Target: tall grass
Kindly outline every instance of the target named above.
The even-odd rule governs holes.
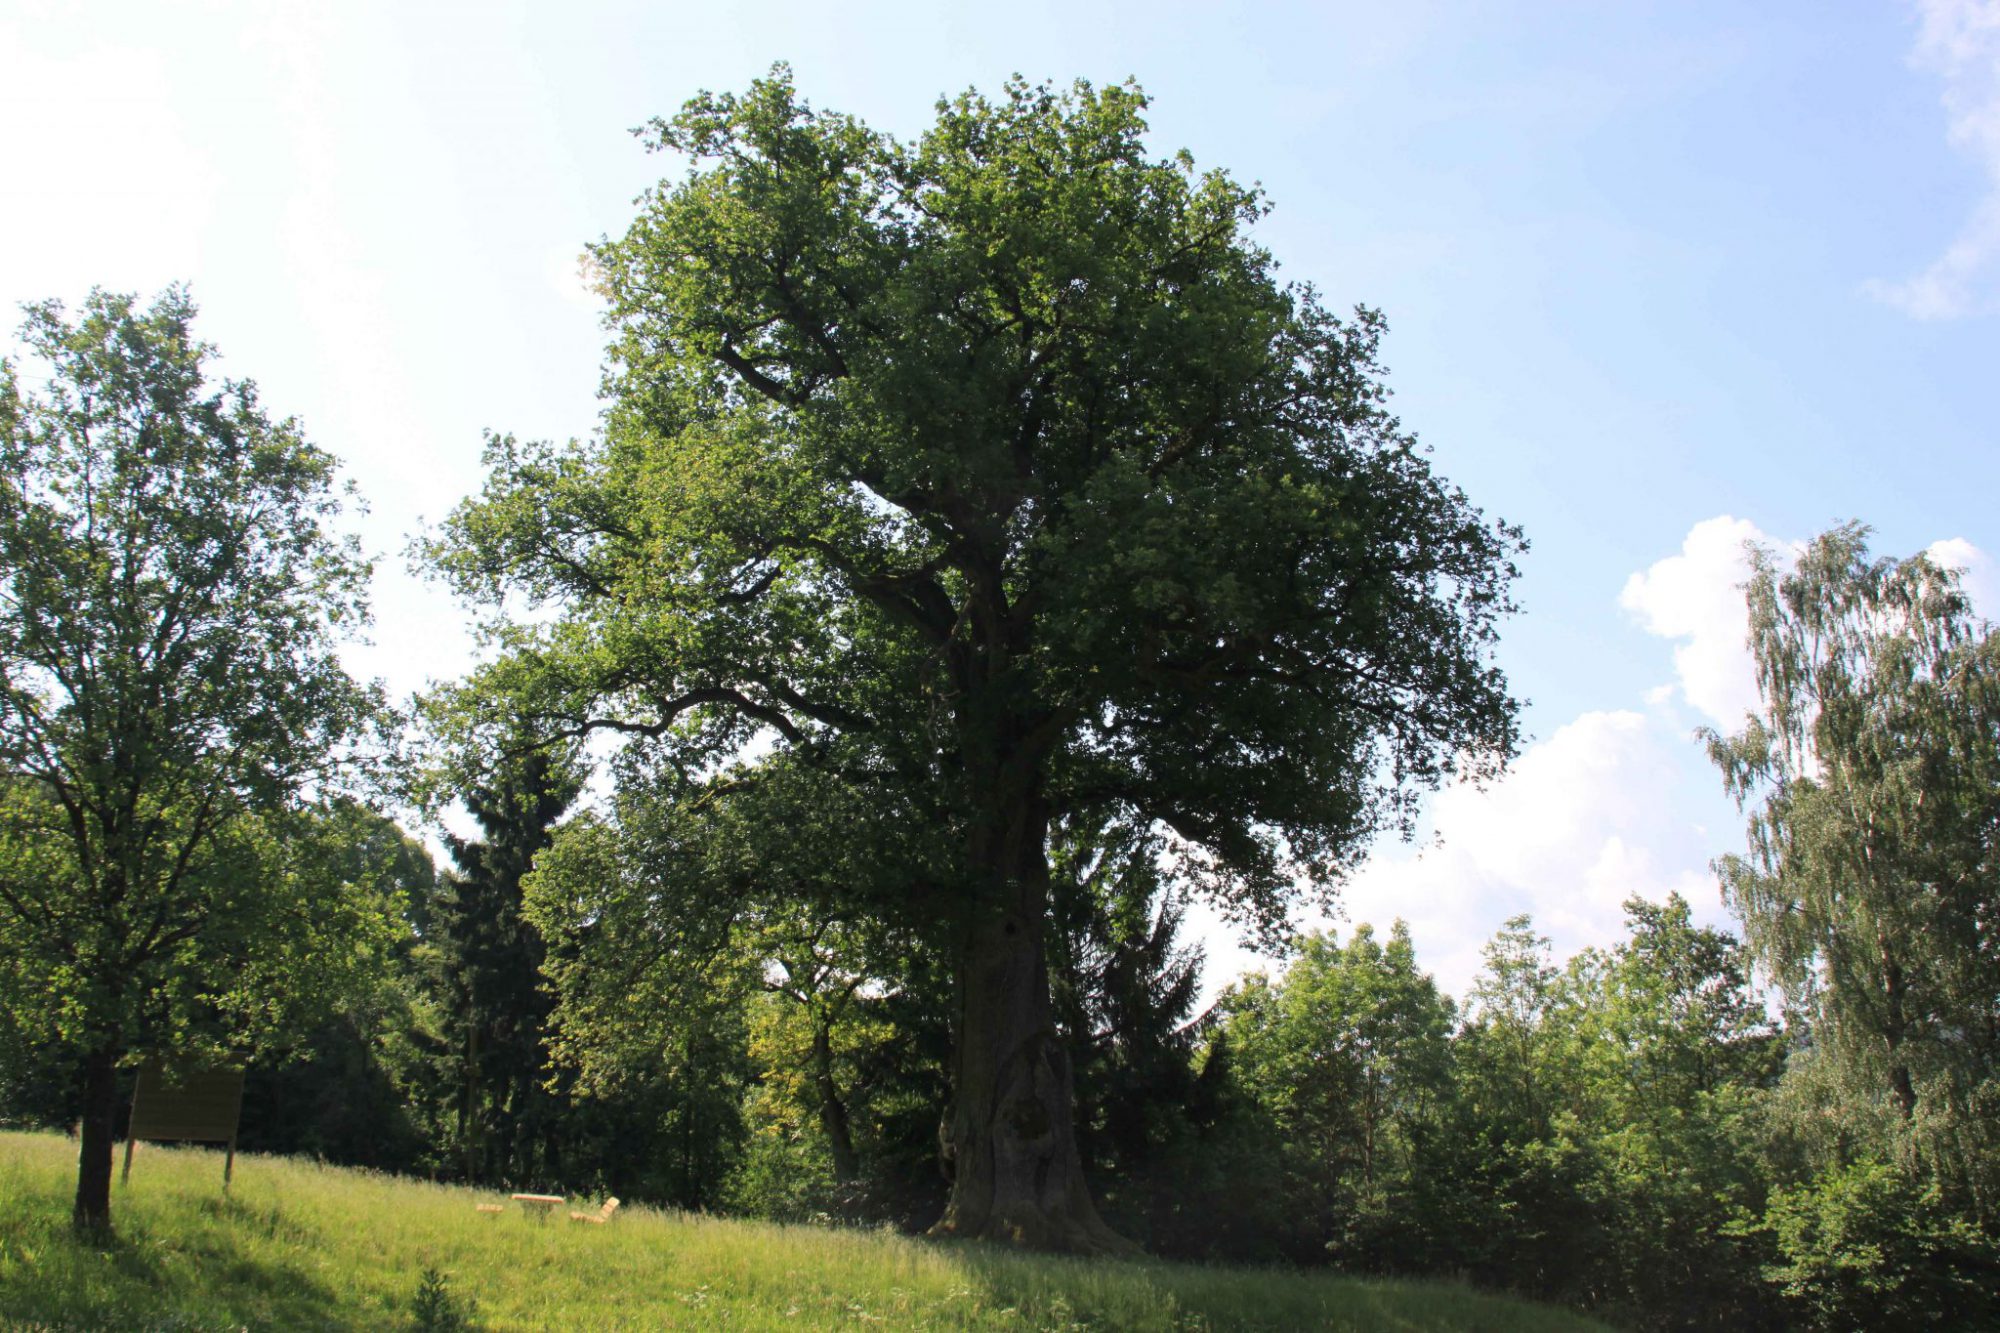
[[[217,1153],[142,1147],[128,1188],[114,1187],[115,1240],[102,1247],[76,1243],[67,1230],[75,1145],[57,1135],[0,1133],[0,1328],[141,1330],[482,1328],[505,1329],[817,1328],[1143,1330],[1305,1329],[1554,1333],[1603,1327],[1574,1315],[1444,1284],[1357,1280],[1325,1275],[1133,1261],[1094,1262],[1029,1256],[860,1231],[762,1225],[627,1207],[607,1226],[533,1220],[510,1203],[500,1216],[478,1214],[473,1205],[502,1197],[286,1159],[240,1157],[226,1197]]]

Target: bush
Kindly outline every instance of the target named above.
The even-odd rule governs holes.
[[[2000,1247],[1966,1220],[1944,1211],[1935,1192],[1880,1162],[1863,1162],[1826,1172],[1800,1187],[1772,1192],[1762,1226],[1778,1260],[1762,1269],[1799,1327],[1817,1330],[1868,1328],[1989,1328],[2000,1311],[1993,1293],[2000,1284]]]

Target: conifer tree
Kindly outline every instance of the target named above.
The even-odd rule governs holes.
[[[443,875],[429,912],[437,990],[442,999],[449,1047],[442,1060],[450,1075],[452,1111],[461,1168],[469,1179],[519,1183],[551,1178],[560,1171],[561,1102],[546,1086],[551,1071],[545,1031],[554,1001],[543,986],[544,938],[524,913],[522,882],[582,786],[574,766],[559,752],[532,748],[501,764],[488,780],[463,795],[482,837],[446,839],[455,868]]]

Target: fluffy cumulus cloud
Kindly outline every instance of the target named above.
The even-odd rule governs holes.
[[[1351,922],[1371,922],[1384,929],[1398,916],[1409,922],[1421,957],[1445,988],[1461,996],[1480,968],[1482,945],[1509,915],[1526,911],[1552,940],[1559,958],[1589,944],[1606,944],[1621,935],[1622,903],[1635,893],[1656,900],[1675,890],[1705,908],[1716,896],[1705,865],[1712,852],[1706,832],[1682,812],[1678,788],[1693,751],[1687,733],[1660,715],[1623,710],[1585,713],[1526,751],[1505,779],[1485,790],[1458,786],[1440,794],[1433,807],[1436,843],[1419,852],[1384,855],[1371,861],[1343,893],[1342,914]]]
[[[1984,196],[1943,253],[1923,271],[1901,282],[1871,282],[1868,289],[1879,298],[1919,319],[1944,319],[1992,309],[2000,292],[2000,0],[1918,0],[1919,29],[1911,63],[1941,78],[1950,141],[1973,159],[1986,179]]]
[[[1746,645],[1748,628],[1742,585],[1750,574],[1745,545],[1780,546],[1751,523],[1725,515],[1698,522],[1687,535],[1680,551],[1629,577],[1618,601],[1650,633],[1677,641],[1672,656],[1678,690],[1687,703],[1716,727],[1735,731],[1758,700],[1754,673]]]
[[[1957,537],[1934,542],[1926,552],[1938,565],[1958,571],[1964,588],[1979,615],[1990,618],[2000,613],[2000,569],[1990,555],[1962,537]]]
[[[1503,779],[1482,790],[1465,784],[1442,791],[1431,805],[1432,838],[1421,848],[1387,845],[1342,889],[1338,922],[1308,921],[1303,925],[1345,930],[1366,921],[1383,933],[1399,917],[1409,923],[1421,962],[1447,991],[1462,997],[1481,967],[1481,947],[1510,915],[1528,912],[1562,958],[1586,945],[1611,943],[1622,935],[1623,901],[1635,894],[1654,900],[1679,891],[1705,919],[1720,919],[1720,903],[1706,864],[1732,830],[1717,825],[1721,799],[1683,720],[1669,709],[1587,712],[1527,749]],[[1204,915],[1200,919],[1212,987],[1258,963]],[[1708,799],[1688,799],[1690,773]]]
[[[1679,552],[1629,576],[1618,603],[1648,633],[1672,640],[1673,681],[1648,694],[1647,704],[1658,709],[1677,697],[1717,729],[1736,730],[1758,702],[1753,663],[1747,646],[1748,622],[1742,587],[1751,572],[1746,549],[1751,544],[1771,549],[1783,566],[1804,546],[1800,541],[1774,539],[1749,521],[1725,515],[1701,521],[1690,529]],[[1991,556],[1963,537],[1934,541],[1925,551],[1939,564],[1958,571],[1977,611],[1989,616],[2000,610],[2000,571]]]
[[[1420,959],[1444,988],[1461,998],[1480,969],[1482,946],[1510,915],[1529,912],[1560,958],[1586,946],[1613,944],[1623,933],[1622,903],[1634,894],[1654,900],[1679,891],[1706,922],[1728,924],[1709,861],[1741,841],[1741,824],[1692,733],[1698,722],[1733,731],[1757,704],[1742,591],[1748,572],[1745,543],[1763,544],[1787,559],[1801,544],[1772,538],[1746,520],[1721,515],[1693,525],[1678,551],[1631,575],[1618,601],[1636,627],[1671,644],[1672,679],[1623,709],[1583,713],[1527,749],[1504,777],[1484,790],[1459,785],[1438,794],[1431,807],[1432,841],[1421,849],[1385,845],[1342,891],[1338,921],[1307,920],[1301,925],[1345,930],[1365,921],[1384,931],[1398,917],[1409,922]],[[1962,571],[1976,605],[1989,614],[2000,602],[1995,561],[1971,542],[1953,537],[1927,548],[1933,559]],[[1210,989],[1265,961],[1241,948],[1214,916],[1197,910],[1190,924],[1208,951]]]

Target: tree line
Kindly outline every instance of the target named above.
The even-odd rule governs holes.
[[[1502,929],[1463,1008],[1435,990],[1402,927],[1288,939],[1292,908],[1327,901],[1376,836],[1410,830],[1425,789],[1497,776],[1517,746],[1517,705],[1490,657],[1524,540],[1441,478],[1387,405],[1374,311],[1336,318],[1253,242],[1258,191],[1145,151],[1138,89],[1026,85],[940,103],[935,126],[907,144],[802,101],[782,67],[741,95],[703,95],[647,133],[687,169],[646,197],[628,234],[594,247],[611,337],[601,431],[566,445],[490,438],[487,483],[420,544],[424,563],[488,616],[484,664],[401,711],[339,668],[338,643],[366,619],[367,560],[343,535],[335,461],[238,381],[216,383],[185,292],[33,307],[22,335],[34,369],[0,368],[0,1116],[79,1128],[78,1230],[106,1230],[121,1091],[135,1062],[251,1060],[244,1145],[471,1182],[562,1189],[767,1216],[865,1221],[1082,1253],[1152,1252],[1468,1277],[1662,1327],[1845,1327],[1991,1317],[1996,1235],[2000,650],[1947,569],[1870,556],[1858,525],[1828,532],[1791,565],[1760,552],[1747,595],[1763,705],[1740,733],[1705,738],[1750,834],[1717,868],[1743,939],[1693,924],[1686,902],[1628,902],[1626,940],[1557,964],[1526,918]],[[1292,955],[1197,1013],[1199,955],[1179,934],[1195,896]],[[386,811],[457,805],[477,824],[440,866]]]

